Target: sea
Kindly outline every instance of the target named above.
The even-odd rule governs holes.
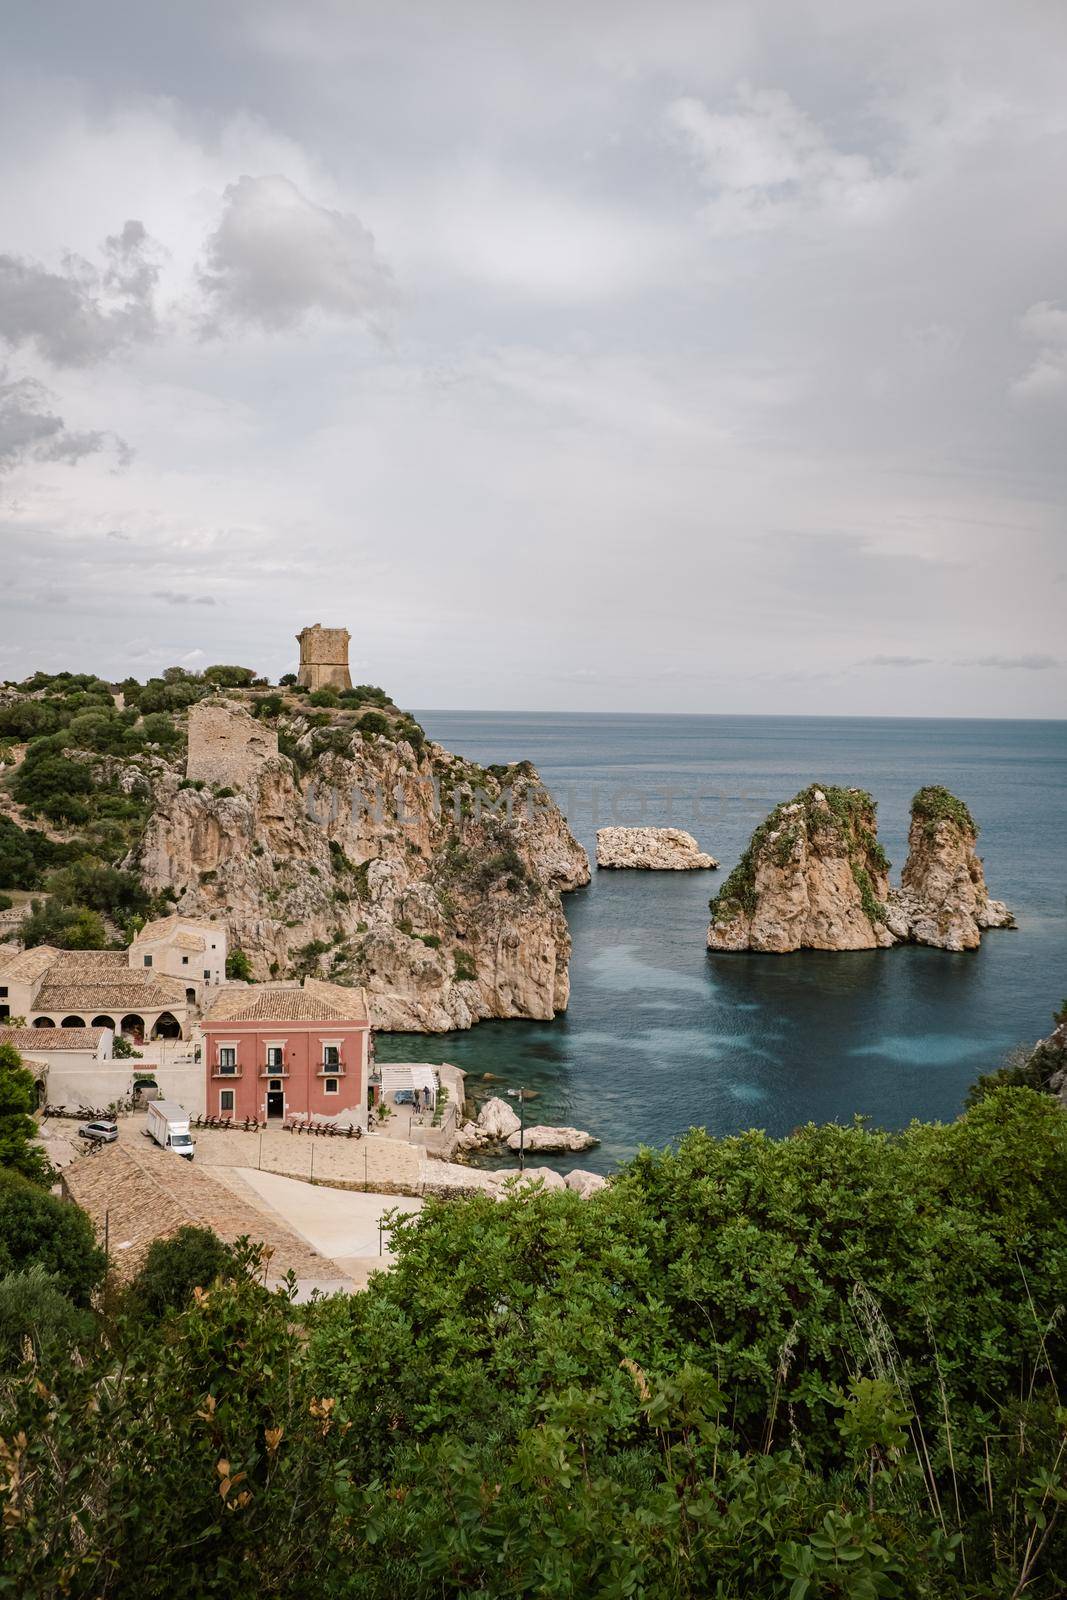
[[[477,1101],[507,1088],[528,1090],[527,1120],[586,1128],[601,1140],[594,1151],[545,1163],[610,1171],[644,1145],[662,1147],[697,1125],[721,1136],[756,1127],[779,1136],[804,1123],[862,1119],[891,1130],[917,1119],[953,1119],[974,1079],[1050,1031],[1052,1013],[1067,995],[1067,721],[946,720],[448,711],[416,712],[431,737],[456,753],[484,764],[530,759],[594,862],[596,829],[613,824],[685,827],[722,864],[719,872],[596,871],[590,885],[563,897],[573,941],[570,1008],[551,1022],[491,1021],[448,1035],[379,1035],[379,1060],[453,1062],[468,1074],[468,1089]],[[708,953],[708,903],[770,808],[813,782],[864,787],[878,802],[879,835],[900,880],[912,794],[924,784],[943,784],[967,803],[978,824],[989,892],[1013,908],[1018,929],[989,931],[977,951],[956,954],[919,947],[844,953]]]

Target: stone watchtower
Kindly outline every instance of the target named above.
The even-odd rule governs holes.
[[[340,689],[352,687],[348,661],[349,631],[343,628],[324,628],[319,623],[303,628],[296,637],[300,647],[300,662],[297,682],[313,690],[325,687]]]

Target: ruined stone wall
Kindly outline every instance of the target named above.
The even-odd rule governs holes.
[[[300,647],[300,663],[297,681],[312,690],[328,686],[340,689],[352,687],[348,663],[348,648],[351,636],[346,628],[323,628],[319,623],[305,628],[296,636]]]
[[[240,705],[221,698],[211,697],[195,704],[190,708],[186,773],[189,779],[215,785],[230,787],[239,792],[252,782],[265,759],[278,754],[278,738],[274,729],[255,719]]]

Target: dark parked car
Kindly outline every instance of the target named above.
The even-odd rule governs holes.
[[[78,1129],[78,1135],[83,1138],[94,1142],[103,1143],[116,1141],[118,1137],[118,1131],[117,1124],[112,1121],[99,1120],[86,1123]]]

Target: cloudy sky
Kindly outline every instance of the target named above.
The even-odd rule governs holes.
[[[493,0],[192,0],[160,8],[135,0],[45,0],[6,11],[0,70],[0,678],[64,666],[142,677],[168,664],[240,661],[272,675],[294,666],[295,630],[315,620],[351,628],[353,672],[415,706],[1058,717],[1067,703],[1065,480],[1067,476],[1067,8],[1052,0]]]

